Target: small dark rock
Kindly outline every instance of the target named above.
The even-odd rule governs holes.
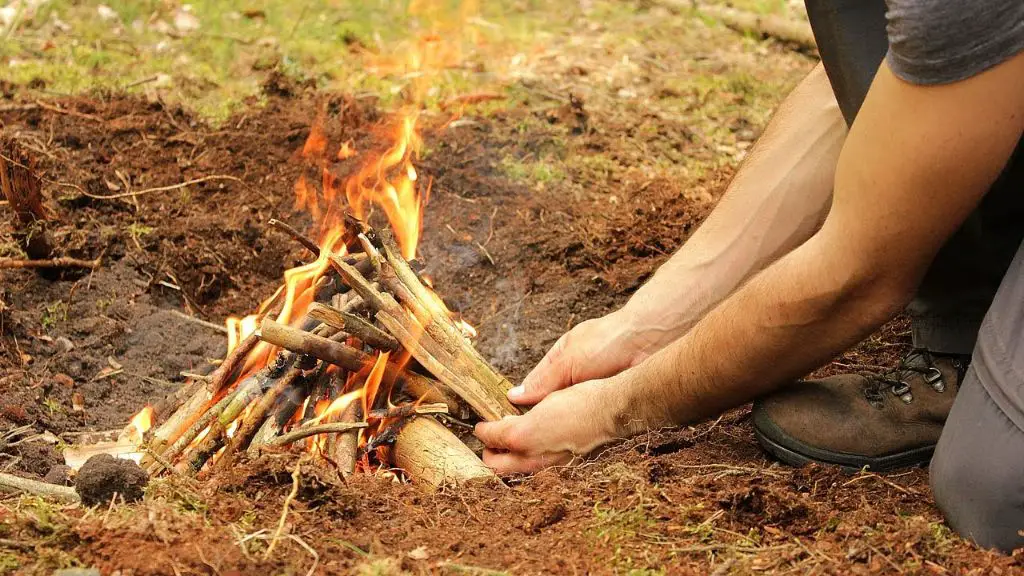
[[[75,480],[75,488],[85,505],[93,506],[109,504],[117,493],[128,503],[138,501],[143,497],[144,489],[148,481],[148,476],[135,462],[116,458],[108,454],[100,454],[90,458],[80,469]]]
[[[72,470],[69,466],[62,464],[58,464],[51,467],[47,474],[45,475],[44,480],[49,483],[63,486],[67,486],[71,485],[70,478],[70,474]]]

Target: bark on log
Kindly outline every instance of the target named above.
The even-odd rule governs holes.
[[[431,417],[421,416],[412,419],[404,425],[397,436],[392,452],[395,465],[403,469],[414,482],[421,482],[437,487],[450,484],[460,484],[471,481],[484,481],[496,478],[495,474],[457,437],[450,431]]]

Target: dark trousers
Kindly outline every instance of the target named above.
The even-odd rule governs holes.
[[[1024,211],[1024,145],[1020,144],[999,178],[977,208],[937,254],[907,311],[911,317],[914,345],[934,352],[967,354],[973,351],[971,364],[946,423],[931,464],[931,482],[936,501],[954,530],[983,546],[1009,551],[1024,545],[1024,435]],[[807,0],[808,12],[826,71],[847,123],[852,123],[887,49],[884,0]]]

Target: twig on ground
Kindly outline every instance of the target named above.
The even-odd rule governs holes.
[[[81,500],[74,488],[43,482],[23,478],[9,474],[0,473],[0,489],[6,489],[19,492],[51,497],[63,500],[76,502]]]
[[[228,331],[225,326],[206,321],[196,317],[189,315],[177,310],[170,311],[177,316],[185,320],[206,328],[226,334]]]
[[[293,481],[291,490],[284,501],[280,518],[276,529],[264,554],[264,559],[268,559],[271,555],[277,544],[285,527],[290,505],[298,493],[301,471],[301,458],[296,464],[291,476]]]
[[[861,472],[861,474],[846,482],[841,486],[845,487],[868,478],[873,478],[891,487],[904,494],[911,495],[917,495],[917,491],[892,482],[876,473],[867,471],[866,470]]]
[[[0,258],[0,269],[19,269],[42,268],[87,268],[94,269],[99,267],[101,263],[100,259],[90,260],[62,257],[40,260],[30,260],[7,258]]]
[[[190,185],[211,181],[220,180],[229,180],[239,182],[244,182],[237,177],[226,175],[210,175],[171,185],[151,188],[135,191],[131,191],[110,195],[98,195],[87,192],[84,189],[80,192],[85,196],[95,199],[106,200],[134,197],[150,193],[174,190],[186,187]]]
[[[103,122],[105,120],[97,115],[83,113],[76,110],[65,109],[55,105],[52,105],[36,99],[35,104],[40,108],[57,113],[99,122]]]

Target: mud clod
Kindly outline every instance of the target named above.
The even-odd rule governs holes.
[[[127,460],[119,459],[107,454],[92,456],[80,469],[75,480],[75,488],[84,504],[91,506],[108,504],[117,494],[124,498],[125,502],[131,503],[142,499],[145,487],[148,482],[148,475],[135,463]]]

